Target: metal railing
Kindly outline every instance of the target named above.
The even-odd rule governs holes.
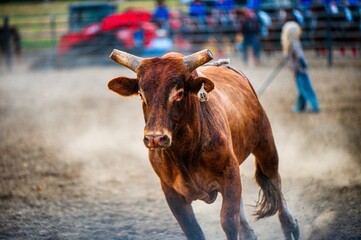
[[[305,14],[302,41],[306,49],[310,49],[326,51],[328,64],[331,65],[333,60],[332,53],[334,49],[354,48],[358,55],[361,48],[361,6],[353,6],[351,9],[353,20],[347,22],[343,16],[337,15],[333,15],[327,11],[324,7],[319,6],[312,9],[313,17]],[[21,45],[24,50],[51,50],[55,54],[60,38],[63,34],[68,33],[68,14],[46,15],[17,15],[9,16],[11,26],[19,31],[21,38]],[[211,26],[207,25],[191,30],[183,27],[176,33],[181,35],[192,44],[201,44],[211,40],[217,40],[227,38],[227,44],[234,44],[238,28],[231,24],[226,27],[219,25]],[[280,38],[282,23],[278,18],[278,14],[277,9],[263,9],[271,15],[272,24],[269,28],[269,34],[261,38],[262,48],[264,52],[278,51],[281,49]],[[109,48],[113,47],[114,42],[110,41],[109,39],[114,38],[114,32],[107,32],[109,36],[101,39],[108,39],[110,44]],[[90,44],[108,44],[103,41],[94,41]],[[291,16],[292,8],[287,8],[288,16]],[[289,17],[285,20],[297,20],[296,18]],[[2,20],[5,16],[0,16]]]
[[[21,44],[24,49],[43,48],[54,48],[57,46],[59,37],[67,31],[68,23],[67,14],[54,14],[48,15],[40,14],[38,15],[15,15],[9,16],[9,22],[10,26],[16,28],[19,33],[21,37]],[[2,20],[5,16],[1,16]]]

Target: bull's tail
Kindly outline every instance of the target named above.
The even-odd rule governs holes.
[[[256,206],[257,209],[255,213],[256,220],[267,217],[272,216],[282,209],[282,205],[283,197],[281,190],[281,185],[279,176],[277,173],[277,178],[271,179],[263,173],[258,163],[256,161],[256,169],[255,178],[257,183],[261,188],[259,193],[258,200]]]

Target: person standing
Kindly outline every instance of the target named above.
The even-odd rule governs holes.
[[[207,9],[206,5],[204,4],[199,0],[194,0],[189,6],[189,16],[194,18],[195,19],[197,24],[201,26],[205,26],[206,25]]]
[[[319,105],[316,94],[312,86],[308,72],[307,67],[307,63],[304,54],[300,39],[302,32],[301,28],[299,24],[293,21],[288,21],[290,22],[286,22],[282,28],[281,39],[281,43],[283,51],[284,56],[288,58],[288,60],[290,67],[294,73],[295,77],[296,85],[298,90],[298,94],[297,98],[296,103],[293,109],[294,112],[305,112],[308,103],[311,107],[311,112],[316,113],[320,111]]]
[[[156,3],[156,7],[153,13],[152,20],[156,23],[157,23],[160,28],[168,28],[168,22],[170,18],[170,14],[168,8],[165,3],[164,0],[157,0]]]
[[[243,37],[243,41],[241,45],[241,50],[243,54],[243,60],[245,64],[248,64],[248,47],[252,47],[255,65],[258,65],[260,62],[261,40],[260,42],[260,24],[256,14],[253,10],[249,9],[241,9],[237,14],[239,23],[240,31]]]
[[[11,27],[9,24],[9,17],[5,16],[3,20],[3,24],[0,28],[0,58],[3,54],[5,58],[6,65],[9,71],[12,71],[13,63],[13,52],[15,53],[18,58],[19,58],[21,51],[21,40],[20,35],[15,27]]]

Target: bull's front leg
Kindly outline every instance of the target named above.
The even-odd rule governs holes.
[[[224,171],[223,175],[223,179],[222,194],[223,199],[221,211],[221,221],[222,227],[226,235],[228,240],[237,240],[239,231],[240,219],[240,214],[241,192],[241,185],[239,172],[239,168],[237,162],[238,161],[231,161]]]
[[[181,195],[177,193],[174,189],[169,187],[164,183],[162,181],[162,188],[166,198],[168,204],[173,214],[177,220],[188,240],[204,240],[205,238],[203,233],[195,217],[191,204],[186,202],[185,198]]]

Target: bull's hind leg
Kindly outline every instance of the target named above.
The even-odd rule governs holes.
[[[258,209],[256,213],[257,219],[259,219],[273,215],[278,212],[280,221],[284,235],[286,240],[299,239],[299,229],[297,220],[293,218],[286,204],[281,191],[281,179],[278,170],[278,155],[271,132],[259,143],[259,144],[253,153],[256,157],[256,172],[255,177],[258,184],[261,188],[262,193],[258,202]]]
[[[299,239],[300,231],[299,233],[299,228],[297,220],[293,218],[288,208],[284,199],[282,199],[282,207],[280,211],[279,212],[279,220],[280,220],[283,232],[286,239],[289,240],[295,239],[295,240]]]

